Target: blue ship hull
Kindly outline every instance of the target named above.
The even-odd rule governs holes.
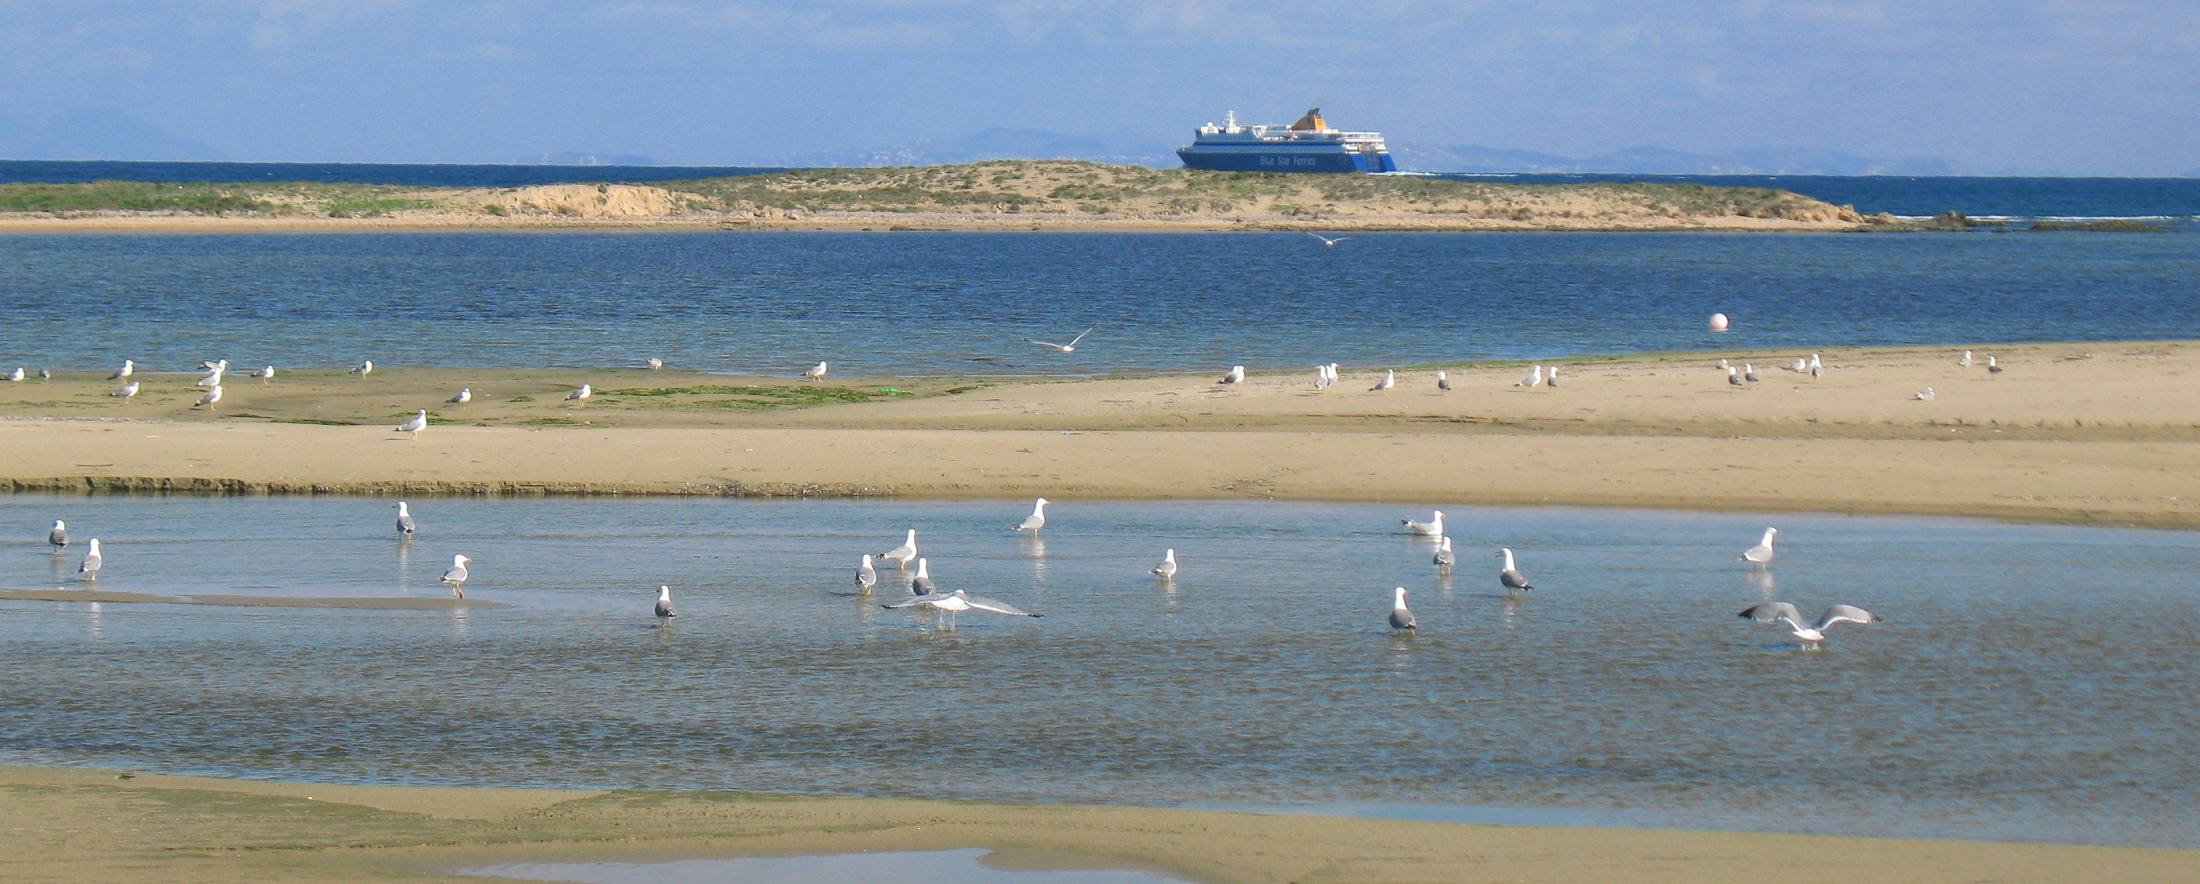
[[[1388,153],[1356,154],[1331,151],[1316,153],[1300,152],[1200,151],[1194,148],[1179,148],[1178,155],[1187,168],[1216,171],[1247,172],[1365,173],[1394,172],[1398,169]]]

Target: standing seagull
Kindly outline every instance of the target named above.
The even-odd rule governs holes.
[[[910,584],[911,593],[916,596],[928,596],[936,594],[935,585],[929,576],[927,559],[922,558],[916,559],[917,567],[917,572],[912,578]]]
[[[470,388],[462,388],[460,392],[446,401],[451,404],[465,404],[470,402],[473,397],[472,392]]]
[[[1794,637],[1806,643],[1806,647],[1814,649],[1824,640],[1826,630],[1837,623],[1848,622],[1867,624],[1882,622],[1877,616],[1863,609],[1845,604],[1832,605],[1813,623],[1806,625],[1796,607],[1786,602],[1767,602],[1739,611],[1737,616],[1762,623],[1785,622]]]
[[[399,432],[407,432],[416,440],[419,433],[428,427],[428,419],[425,409],[420,409],[413,418],[394,428]]]
[[[1774,544],[1776,536],[1780,533],[1779,529],[1768,527],[1765,531],[1759,544],[1755,545],[1741,554],[1740,560],[1760,567],[1768,566],[1774,557]]]
[[[1027,339],[1030,343],[1051,348],[1065,354],[1074,352],[1078,343],[1092,331],[1094,327],[1089,327],[1085,331],[1081,332],[1066,344],[1057,343],[1032,339]]]
[[[110,376],[108,380],[123,380],[129,378],[134,372],[134,361],[126,359],[120,368]]]
[[[871,555],[864,553],[855,574],[855,583],[858,588],[858,593],[864,595],[870,595],[877,582],[877,576]]]
[[[1400,519],[1407,533],[1418,536],[1440,537],[1444,534],[1443,513],[1439,510],[1435,510],[1431,520],[1427,522],[1418,522],[1408,519]]]
[[[27,376],[26,370],[22,367],[18,366],[9,373],[7,380],[11,382],[22,382]]]
[[[1394,606],[1388,617],[1389,624],[1394,631],[1417,631],[1417,624],[1414,616],[1406,604],[1407,589],[1401,586],[1394,588]]]
[[[1165,550],[1165,556],[1161,563],[1151,569],[1151,573],[1164,580],[1172,580],[1178,572],[1178,564],[1176,560],[1174,548]]]
[[[1447,535],[1440,539],[1439,546],[1432,559],[1432,564],[1436,565],[1440,570],[1449,571],[1456,563],[1456,557],[1453,547],[1452,539]]]
[[[464,598],[463,585],[468,581],[470,574],[467,566],[472,560],[466,555],[454,555],[452,566],[440,577],[439,582],[449,585],[452,589],[454,598]]]
[[[569,393],[566,398],[567,401],[584,401],[593,395],[592,385],[585,383]]]
[[[1758,383],[1760,379],[1752,364],[1745,363],[1742,370],[1744,381],[1751,383]]]
[[[1440,391],[1447,392],[1452,391],[1452,385],[1448,377],[1448,373],[1440,369],[1437,373],[1437,386]]]
[[[195,402],[194,408],[203,407],[211,408],[220,401],[224,394],[224,388],[217,384]]]
[[[1496,555],[1503,559],[1503,567],[1499,576],[1501,585],[1510,590],[1532,590],[1532,584],[1518,571],[1515,563],[1513,550],[1507,548],[1501,548]]]
[[[646,365],[649,370],[661,370],[664,364],[662,358],[652,357],[646,360]]]
[[[829,369],[828,363],[824,361],[820,361],[817,365],[803,372],[803,377],[810,380],[815,380],[822,379],[827,373]]]
[[[90,540],[88,552],[81,562],[77,573],[84,575],[84,581],[95,583],[103,563],[99,539],[95,537]]]
[[[1396,383],[1395,370],[1390,369],[1386,369],[1385,376],[1369,389],[1373,392],[1382,392],[1392,389]]]
[[[916,529],[910,528],[907,533],[904,543],[893,549],[880,555],[879,559],[896,562],[897,570],[905,570],[908,564],[916,559],[918,551]]]
[[[1015,527],[1014,531],[1029,532],[1036,537],[1046,522],[1044,509],[1050,502],[1045,498],[1041,497],[1036,499],[1033,511],[1029,516]]]
[[[396,531],[403,537],[410,538],[415,532],[416,527],[407,502],[400,500],[397,504]]]
[[[1958,361],[1959,366],[1968,369],[1973,363],[1973,353],[1969,350],[1965,350]]]
[[[1321,241],[1327,247],[1333,247],[1338,243],[1351,238],[1346,236],[1334,237],[1336,238],[1325,237],[1319,234],[1307,231],[1307,235],[1311,236]]]
[[[1234,365],[1217,383],[1226,385],[1243,383],[1245,377],[1245,368],[1241,365]]]
[[[61,520],[55,520],[49,532],[48,541],[52,547],[55,555],[59,555],[69,543],[65,522]]]
[[[220,386],[225,376],[226,368],[214,368],[205,376],[195,382],[195,386],[202,387]]]
[[[1530,375],[1519,383],[1519,386],[1526,388],[1532,388],[1542,384],[1544,369],[1542,365],[1536,363],[1533,367]]]
[[[1559,386],[1559,366],[1553,365],[1548,370],[1545,382],[1546,386],[1554,389]]]
[[[1744,382],[1742,378],[1734,367],[1730,366],[1726,369],[1727,381],[1731,386],[1740,387],[1744,386]]]
[[[1314,384],[1316,391],[1322,391],[1328,388],[1330,381],[1327,365],[1323,364],[1317,364],[1317,375]]]
[[[654,607],[654,614],[661,626],[678,616],[673,607],[669,586],[661,585]]]
[[[374,369],[374,363],[370,360],[363,360],[347,373],[360,375],[361,379],[365,379]]]
[[[2002,367],[1998,365],[1997,357],[1990,355],[1987,360],[1986,370],[1991,374],[1998,374],[2003,371]]]
[[[260,379],[264,381],[274,378],[276,374],[275,368],[270,364],[260,369],[250,372],[249,376]]]
[[[116,389],[113,394],[117,397],[126,399],[134,397],[140,390],[141,382],[135,381],[131,381],[126,384]]]

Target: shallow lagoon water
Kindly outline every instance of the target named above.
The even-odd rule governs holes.
[[[1464,564],[1447,584],[1429,567],[1430,546],[1395,531],[1435,505],[1060,502],[1041,542],[1008,533],[1029,503],[559,499],[414,501],[422,533],[408,544],[393,539],[393,501],[361,498],[181,498],[0,496],[0,587],[72,586],[76,549],[57,563],[41,542],[50,518],[106,545],[100,588],[156,594],[431,596],[452,552],[476,558],[469,596],[514,607],[427,612],[0,601],[0,760],[347,782],[744,790],[893,796],[1211,806],[1404,817],[2200,847],[2200,710],[2192,702],[2200,533],[2012,525],[1967,520],[1444,506]],[[939,582],[1047,613],[1042,621],[966,615],[954,632],[850,594],[855,556],[892,547],[915,526]],[[1814,613],[1834,601],[1873,609],[1887,624],[1841,628],[1815,653],[1732,613],[1771,596]],[[1769,523],[1784,530],[1771,574],[1751,574],[1733,559]],[[1409,587],[1422,635],[1393,637],[1383,625],[1392,585]],[[1517,597],[1498,590],[1494,549],[1510,545],[1538,589]],[[664,631],[647,614],[658,583],[672,584],[682,617]],[[1173,585],[1145,573],[1168,545],[1184,563]]]

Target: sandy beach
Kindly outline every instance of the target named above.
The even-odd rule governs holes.
[[[1950,348],[1827,351],[1824,379],[1778,369],[1796,354],[1728,353],[1758,365],[1761,383],[1730,388],[1710,353],[1565,362],[1559,389],[1517,387],[1521,365],[1451,366],[1454,392],[1437,391],[1431,367],[1403,371],[1398,389],[1371,393],[1376,371],[1347,369],[1338,389],[1317,394],[1307,372],[1256,373],[1242,386],[1222,386],[1206,375],[1065,380],[744,378],[622,368],[590,372],[382,368],[366,381],[332,370],[287,370],[271,383],[233,377],[217,410],[193,410],[192,375],[143,375],[143,393],[127,402],[113,398],[104,374],[0,385],[0,486],[21,490],[115,490],[244,493],[566,493],[1182,499],[1239,498],[1637,507],[1987,516],[2014,520],[2193,528],[2200,518],[2200,347],[2186,342],[1991,346],[2007,371],[1959,368]],[[435,423],[415,440],[391,429],[418,407]],[[563,397],[583,381],[600,391],[584,404]],[[479,397],[464,407],[444,403],[460,385]],[[1939,393],[1930,403],[1911,398],[1928,384]]]
[[[453,871],[501,862],[640,862],[698,858],[992,848],[1023,868],[1132,868],[1216,881],[1522,880],[1557,881],[1819,881],[2073,880],[2182,881],[2200,867],[2200,852],[2170,850],[1642,830],[1511,827],[1134,808],[692,793],[340,786],[132,774],[108,770],[0,767],[0,824],[13,848],[0,861],[0,876],[15,880],[462,880]]]

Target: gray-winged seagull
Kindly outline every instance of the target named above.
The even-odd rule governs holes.
[[[1501,585],[1510,590],[1532,590],[1532,584],[1517,570],[1513,551],[1508,548],[1501,548],[1496,555],[1503,559],[1503,565],[1499,576]]]
[[[1776,528],[1768,527],[1765,531],[1759,544],[1755,545],[1740,555],[1740,560],[1760,567],[1768,565],[1774,559],[1774,545],[1775,539],[1781,532]]]
[[[1831,605],[1814,623],[1805,624],[1796,606],[1783,601],[1762,603],[1740,611],[1737,616],[1763,623],[1785,622],[1794,637],[1806,643],[1806,647],[1816,648],[1824,639],[1826,630],[1837,623],[1848,622],[1867,624],[1882,622],[1880,618],[1864,609],[1844,604]]]
[[[1408,592],[1406,588],[1399,586],[1394,589],[1394,606],[1389,615],[1389,624],[1394,631],[1417,631],[1417,623],[1414,616],[1407,606],[1406,599]]]
[[[439,582],[449,585],[452,589],[454,598],[464,598],[463,585],[468,581],[470,574],[467,565],[473,560],[462,554],[453,556],[453,565],[440,577]]]

